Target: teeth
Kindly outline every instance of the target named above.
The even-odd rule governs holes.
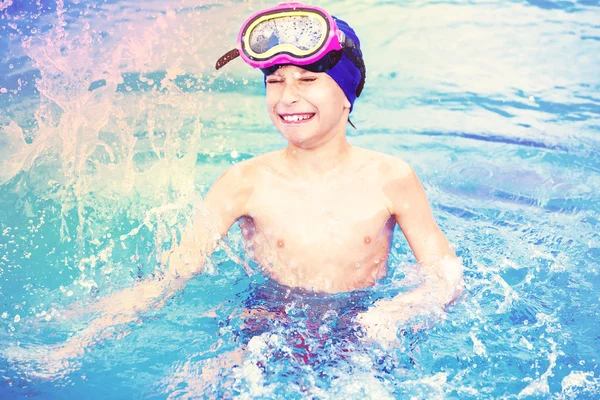
[[[290,115],[282,116],[283,119],[288,122],[295,122],[308,119],[312,117],[312,115],[310,114],[305,114],[299,115],[295,114],[297,115]]]

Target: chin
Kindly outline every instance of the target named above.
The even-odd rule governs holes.
[[[295,146],[297,148],[308,150],[314,148],[318,142],[317,138],[313,137],[309,137],[307,138],[293,138],[288,139],[286,138],[288,142],[288,144]]]
[[[285,133],[282,132],[282,136],[285,138],[288,143],[289,144],[293,145],[296,147],[303,147],[306,143],[307,138],[303,136],[296,135],[292,135]]]
[[[302,147],[309,141],[314,138],[315,134],[312,130],[293,130],[286,126],[278,126],[278,129],[281,134],[289,143],[294,145],[298,147]]]

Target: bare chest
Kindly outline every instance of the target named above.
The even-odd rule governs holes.
[[[325,244],[329,246],[359,244],[365,241],[375,240],[381,232],[390,216],[386,205],[384,193],[363,180],[357,180],[346,184],[299,186],[266,185],[257,192],[251,207],[251,216],[257,229],[268,238],[291,245],[314,245]]]

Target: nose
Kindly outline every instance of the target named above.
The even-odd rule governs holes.
[[[283,83],[284,87],[281,95],[280,102],[285,105],[289,106],[299,101],[300,100],[300,96],[297,89],[296,84],[292,82],[287,81]]]

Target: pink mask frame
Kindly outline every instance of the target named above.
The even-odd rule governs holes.
[[[221,68],[230,61],[240,56],[246,63],[254,68],[268,68],[280,64],[308,65],[316,62],[328,53],[335,50],[342,50],[342,43],[345,43],[346,39],[344,32],[339,29],[335,21],[329,13],[320,7],[306,5],[296,2],[280,3],[278,6],[260,11],[252,15],[242,26],[239,32],[237,42],[237,48],[229,51],[218,60],[215,66],[217,70]],[[306,55],[302,56],[295,55],[288,52],[279,52],[263,60],[259,60],[250,56],[245,49],[244,40],[244,35],[251,24],[257,19],[263,16],[271,14],[275,15],[287,12],[304,11],[317,13],[324,18],[328,26],[327,27],[326,37],[322,45],[314,51]]]

